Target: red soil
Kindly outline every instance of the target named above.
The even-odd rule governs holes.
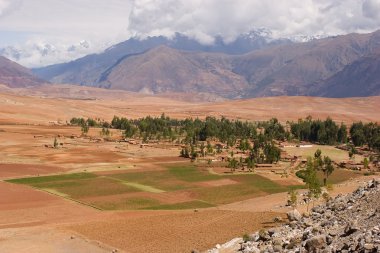
[[[48,174],[59,173],[67,171],[67,169],[59,167],[53,166],[48,166],[33,164],[0,164],[0,179],[9,178],[23,177],[30,176],[34,176]]]

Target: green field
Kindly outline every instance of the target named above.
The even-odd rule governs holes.
[[[313,145],[313,147],[302,148],[298,147],[287,147],[283,149],[290,155],[292,155],[301,156],[305,158],[310,157],[314,157],[314,154],[318,148],[322,151],[322,156],[329,156],[332,160],[336,161],[349,160],[349,157],[348,152],[340,149],[338,149],[332,146],[322,145]],[[355,155],[353,159],[357,162],[363,161],[364,157],[360,155]]]
[[[202,208],[210,207],[274,193],[288,191],[289,187],[282,186],[266,178],[255,174],[235,175],[213,175],[203,168],[189,165],[190,166],[169,166],[160,171],[146,171],[136,172],[120,171],[120,173],[103,176],[92,173],[83,173],[56,175],[8,180],[8,182],[28,185],[64,197],[80,201],[104,210],[134,210],[145,209],[156,210],[160,209],[167,210]],[[201,182],[213,182],[217,185],[217,181],[222,179],[230,179],[234,184],[217,186],[211,186]],[[182,200],[178,197],[169,201],[165,199],[182,194],[186,194],[187,198]]]

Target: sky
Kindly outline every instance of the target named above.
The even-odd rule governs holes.
[[[0,0],[0,48],[8,48],[2,53],[7,56],[13,54],[15,59],[22,64],[33,67],[71,60],[89,53],[99,52],[116,43],[126,40],[132,36],[143,39],[147,36],[158,35],[172,36],[176,31],[189,36],[205,44],[212,44],[214,35],[220,35],[227,43],[232,41],[240,34],[259,28],[269,29],[274,37],[290,37],[302,35],[334,35],[355,32],[363,33],[371,32],[380,28],[380,0],[224,0]],[[16,55],[14,49],[18,50]]]

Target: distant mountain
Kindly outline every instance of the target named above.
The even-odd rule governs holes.
[[[127,56],[121,59],[113,66],[103,73],[98,82],[98,86],[115,89],[126,89],[132,91],[154,94],[168,92],[198,92],[215,94],[224,97],[237,98],[248,88],[248,84],[243,77],[232,72],[228,56],[220,54],[185,52],[170,48],[166,46],[160,46],[145,53]]]
[[[42,80],[34,75],[30,70],[4,57],[0,56],[0,84],[4,84],[12,88],[17,88],[31,86],[39,85],[47,82]]]
[[[131,55],[143,53],[150,49],[163,45],[176,49],[195,52],[216,52],[230,54],[242,54],[280,44],[288,44],[292,41],[285,39],[271,39],[270,32],[263,30],[258,30],[249,33],[240,35],[236,40],[228,44],[224,42],[221,37],[215,37],[215,43],[211,45],[204,45],[193,39],[181,34],[177,33],[174,37],[170,39],[163,36],[149,37],[143,40],[132,38],[109,48],[102,53],[89,55],[71,62],[49,66],[41,68],[37,68],[33,70],[40,77],[55,83],[71,83],[90,86],[98,86],[101,77],[105,71],[125,57]]]
[[[317,40],[305,43],[300,43],[289,45],[279,46],[250,53],[234,60],[234,72],[245,77],[250,86],[247,92],[247,97],[255,97],[285,95],[327,95],[319,87],[325,87],[325,83],[330,78],[351,64],[363,57],[372,55],[376,50],[380,48],[380,31],[369,34],[352,34]],[[362,77],[357,75],[356,80]],[[341,81],[335,78],[336,83]],[[366,96],[371,95],[371,93],[366,93]]]
[[[154,37],[141,41],[132,39],[110,48],[101,54],[88,56],[69,63],[50,66],[45,68],[35,69],[35,73],[41,77],[57,83],[69,83],[113,89],[119,89],[147,93],[181,92],[190,93],[209,93],[228,98],[275,96],[286,95],[343,96],[368,96],[377,94],[378,86],[376,67],[378,53],[380,49],[380,31],[369,34],[353,34],[312,40],[302,43],[290,43],[286,41],[270,41],[263,36],[255,34],[246,34],[232,44],[224,45],[221,40],[210,46],[204,46],[179,34],[172,40],[162,37]],[[243,54],[249,48],[251,52]],[[365,84],[366,89],[360,86]]]
[[[380,96],[380,51],[379,51],[370,55],[362,57],[347,66],[341,71],[326,80],[317,90],[312,93],[312,95],[317,94],[326,97],[335,97],[337,98],[346,97],[369,96],[367,95]]]

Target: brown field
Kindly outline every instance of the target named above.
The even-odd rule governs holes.
[[[0,94],[0,123],[11,123],[48,124],[48,122],[64,123],[74,117],[95,117],[107,120],[111,120],[114,115],[127,116],[133,118],[143,117],[147,115],[158,116],[164,113],[172,117],[178,118],[214,116],[225,116],[229,118],[258,121],[277,117],[283,122],[311,116],[324,119],[328,116],[339,122],[366,121],[379,121],[379,112],[373,108],[380,108],[380,97],[334,99],[333,98],[299,97],[275,97],[228,101],[213,103],[177,101],[166,96],[160,97],[154,97],[122,91],[106,91],[94,88],[73,86],[66,87],[54,86],[29,90],[21,89],[15,90],[9,90],[5,93]],[[34,96],[22,96],[14,94],[31,94]],[[175,94],[171,97],[176,98]],[[58,96],[64,98],[56,98]]]
[[[73,117],[98,117],[109,121],[115,115],[135,118],[163,113],[176,118],[215,116],[223,115],[234,119],[261,120],[277,117],[282,121],[293,120],[310,115],[321,118],[329,116],[340,122],[367,121],[378,121],[380,114],[375,108],[380,107],[380,97],[343,99],[333,99],[298,97],[267,98],[213,103],[174,101],[168,93],[162,97],[152,97],[130,93],[71,86],[60,88],[55,86],[38,88],[28,96],[21,95],[32,91],[23,89],[11,90],[3,88],[0,98],[0,252],[52,252],[104,253],[116,248],[123,252],[188,252],[194,248],[204,250],[231,239],[264,227],[273,226],[273,217],[283,215],[288,209],[284,207],[288,187],[300,185],[300,180],[294,177],[284,178],[268,169],[261,169],[253,174],[238,172],[231,174],[227,168],[200,168],[178,171],[175,167],[191,166],[187,160],[178,157],[180,147],[144,147],[118,142],[95,141],[99,136],[99,129],[92,128],[86,138],[80,136],[80,128],[63,125]],[[338,183],[333,193],[347,192],[368,178],[352,172],[340,171],[331,176],[331,182]],[[339,159],[346,159],[346,154],[329,147],[322,147],[324,153]],[[4,180],[27,177],[34,182],[25,185],[9,183]],[[306,156],[312,151],[288,150],[288,153]],[[74,172],[92,176],[79,179],[71,178]],[[59,181],[38,181],[46,174]],[[58,150],[51,147],[56,136],[61,145]],[[281,164],[277,170],[281,172],[288,164]],[[112,131],[114,139],[121,134],[117,131]]]

